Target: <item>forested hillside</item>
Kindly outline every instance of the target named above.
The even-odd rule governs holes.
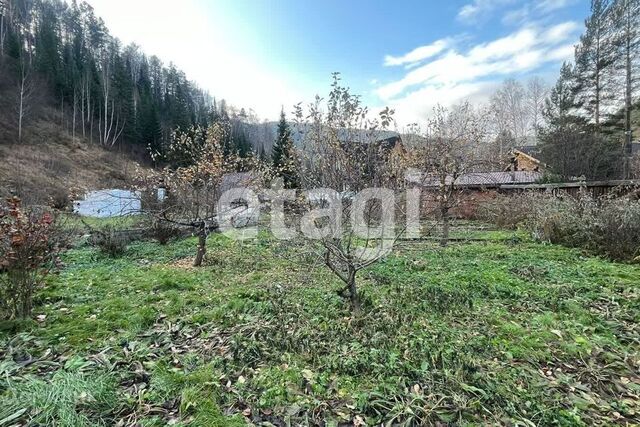
[[[119,40],[112,36],[102,20],[87,3],[74,1],[69,3],[59,0],[1,0],[0,5],[0,84],[4,101],[0,119],[2,142],[23,142],[25,130],[42,112],[43,105],[53,107],[60,116],[60,123],[75,141],[80,138],[109,148],[121,144],[159,152],[177,128],[186,131],[194,126],[206,126],[213,120],[223,120],[227,122],[248,120],[250,114],[228,107],[224,101],[215,102],[209,94],[190,81],[185,74],[172,64],[166,65],[157,57],[147,55],[135,45],[123,46]],[[241,126],[234,126],[230,131],[229,144],[237,144],[240,150],[247,142]]]
[[[56,142],[42,139],[42,133],[33,135],[32,128],[41,126],[43,121],[69,136],[68,140],[131,153],[140,161],[168,162],[164,152],[176,131],[197,136],[196,127],[205,128],[215,121],[225,127],[225,152],[238,152],[242,157],[253,153],[267,159],[276,136],[276,122],[263,122],[248,108],[236,108],[202,90],[176,67],[144,52],[136,45],[125,46],[111,34],[105,24],[86,2],[54,0],[0,0],[0,144]],[[637,0],[594,0],[572,62],[565,64],[555,87],[550,90],[542,79],[535,77],[526,82],[508,78],[480,109],[485,110],[489,121],[484,149],[495,157],[504,158],[513,147],[539,143],[543,159],[556,174],[566,177],[611,178],[636,175],[629,161],[632,142],[637,139],[638,119],[638,91],[640,87],[640,6]],[[294,132],[291,137],[299,139],[301,135]]]
[[[86,2],[51,0],[0,0],[0,160],[0,194],[17,193],[32,203],[60,203],[68,198],[71,190],[79,191],[112,185],[125,185],[134,173],[135,163],[150,164],[152,159],[162,162],[164,149],[175,132],[193,132],[197,126],[206,127],[214,121],[221,121],[227,129],[227,150],[247,154],[252,148],[257,152],[268,150],[274,137],[272,125],[261,126],[253,113],[227,105],[224,100],[215,100],[172,64],[166,65],[157,57],[148,55],[135,45],[123,46]]]
[[[104,23],[87,3],[53,1],[4,0],[0,7],[2,30],[1,54],[3,58],[3,80],[10,79],[16,89],[18,141],[22,138],[22,130],[34,105],[37,93],[46,88],[67,117],[65,125],[71,133],[99,143],[104,146],[112,146],[121,141],[137,145],[156,147],[169,136],[172,129],[206,122],[212,103],[209,95],[187,80],[186,75],[171,65],[165,67],[157,57],[148,57],[135,46],[124,46],[110,34]]]

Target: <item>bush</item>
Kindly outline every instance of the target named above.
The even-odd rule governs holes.
[[[479,215],[480,219],[493,223],[502,228],[511,229],[518,229],[531,215],[531,207],[536,203],[532,200],[535,195],[532,193],[522,193],[522,194],[511,196],[499,195],[492,200],[484,203],[479,209]]]
[[[33,296],[36,290],[43,285],[46,276],[56,264],[58,252],[62,242],[61,235],[52,214],[48,212],[39,212],[23,209],[19,198],[14,197],[7,199],[5,206],[0,207],[0,316],[11,319],[28,317],[31,313]]]
[[[577,229],[575,245],[585,247],[602,253],[615,260],[627,260],[637,258],[640,254],[640,201],[627,199],[609,199],[602,202],[600,207],[592,200],[587,200],[581,212],[580,225]]]
[[[124,254],[131,239],[126,231],[111,225],[107,225],[100,229],[92,229],[89,241],[90,245],[97,247],[102,254],[113,258],[117,258]]]
[[[66,210],[70,208],[72,204],[71,196],[68,191],[59,188],[55,188],[50,191],[48,205],[52,208],[58,210]]]
[[[483,207],[483,218],[506,228],[524,228],[532,232],[535,238],[548,242],[583,248],[616,260],[634,260],[640,255],[640,202],[631,198],[607,198],[595,199],[587,194],[581,194],[577,197],[535,193],[525,193],[512,196],[500,196]]]
[[[180,229],[168,222],[155,218],[150,218],[147,232],[149,237],[155,240],[162,245],[166,245],[170,241],[180,235]]]

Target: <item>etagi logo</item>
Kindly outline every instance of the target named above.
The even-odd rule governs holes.
[[[272,187],[261,191],[262,200],[267,200],[270,207],[270,219],[268,228],[274,237],[281,240],[289,240],[302,236],[307,239],[320,241],[327,243],[352,245],[354,256],[361,260],[377,259],[390,253],[399,237],[418,238],[420,231],[419,217],[420,205],[420,189],[408,189],[402,193],[386,188],[366,188],[356,193],[350,192],[341,192],[328,188],[317,188],[304,191],[300,191],[282,188],[281,182],[276,182]],[[245,187],[231,189],[223,193],[218,202],[218,222],[221,233],[232,239],[243,240],[256,238],[259,232],[258,221],[265,205],[254,189]],[[286,213],[287,202],[304,206],[302,214],[295,215]],[[403,217],[398,222],[398,216]]]

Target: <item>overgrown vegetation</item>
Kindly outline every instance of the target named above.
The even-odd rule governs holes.
[[[581,194],[577,197],[535,193],[526,193],[514,196],[501,196],[486,205],[484,211],[487,220],[491,221],[502,227],[514,229],[522,227],[532,232],[535,237],[543,241],[587,249],[595,253],[604,255],[616,260],[633,260],[640,256],[640,202],[634,198],[614,197],[595,199],[587,194]]]
[[[93,229],[90,234],[89,241],[90,244],[98,248],[101,253],[112,258],[116,258],[124,254],[131,239],[125,230],[121,230],[119,227],[112,225],[107,225],[99,229]]]
[[[530,241],[520,233],[493,233],[478,228],[473,234],[500,237],[501,241],[457,244],[443,250],[428,243],[403,243],[393,255],[361,273],[362,314],[355,318],[336,292],[341,281],[327,271],[304,241],[277,241],[264,232],[255,241],[235,242],[214,234],[209,240],[210,259],[201,269],[190,266],[196,239],[178,240],[163,246],[153,242],[133,242],[123,257],[114,260],[99,256],[93,247],[76,248],[64,254],[65,270],[50,279],[35,313],[38,324],[4,324],[0,337],[0,418],[14,416],[13,423],[34,422],[62,425],[71,418],[78,425],[168,425],[222,426],[267,423],[275,425],[396,425],[489,424],[534,425],[593,425],[632,424],[638,420],[640,384],[638,373],[638,267],[584,257],[580,251]],[[46,386],[52,403],[42,412],[38,403]]]
[[[56,226],[52,213],[23,208],[20,199],[16,197],[8,198],[6,203],[0,206],[0,318],[23,318],[31,315],[33,295],[44,283],[44,279],[55,265],[62,240],[60,231]]]

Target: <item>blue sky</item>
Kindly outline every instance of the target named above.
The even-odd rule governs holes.
[[[261,118],[274,119],[282,104],[287,108],[299,101],[311,101],[314,94],[326,94],[332,72],[341,71],[344,81],[374,109],[389,105],[395,107],[400,125],[424,119],[436,103],[449,104],[467,99],[480,104],[507,77],[525,78],[539,74],[551,83],[557,74],[561,61],[572,58],[572,48],[583,29],[583,22],[588,13],[588,0],[478,0],[432,1],[324,0],[320,1],[298,0],[187,0],[179,3],[169,0],[89,0],[117,37],[126,42],[135,41],[148,53],[156,54],[166,61],[173,61],[193,79],[216,96],[225,98],[235,105],[254,109]]]

